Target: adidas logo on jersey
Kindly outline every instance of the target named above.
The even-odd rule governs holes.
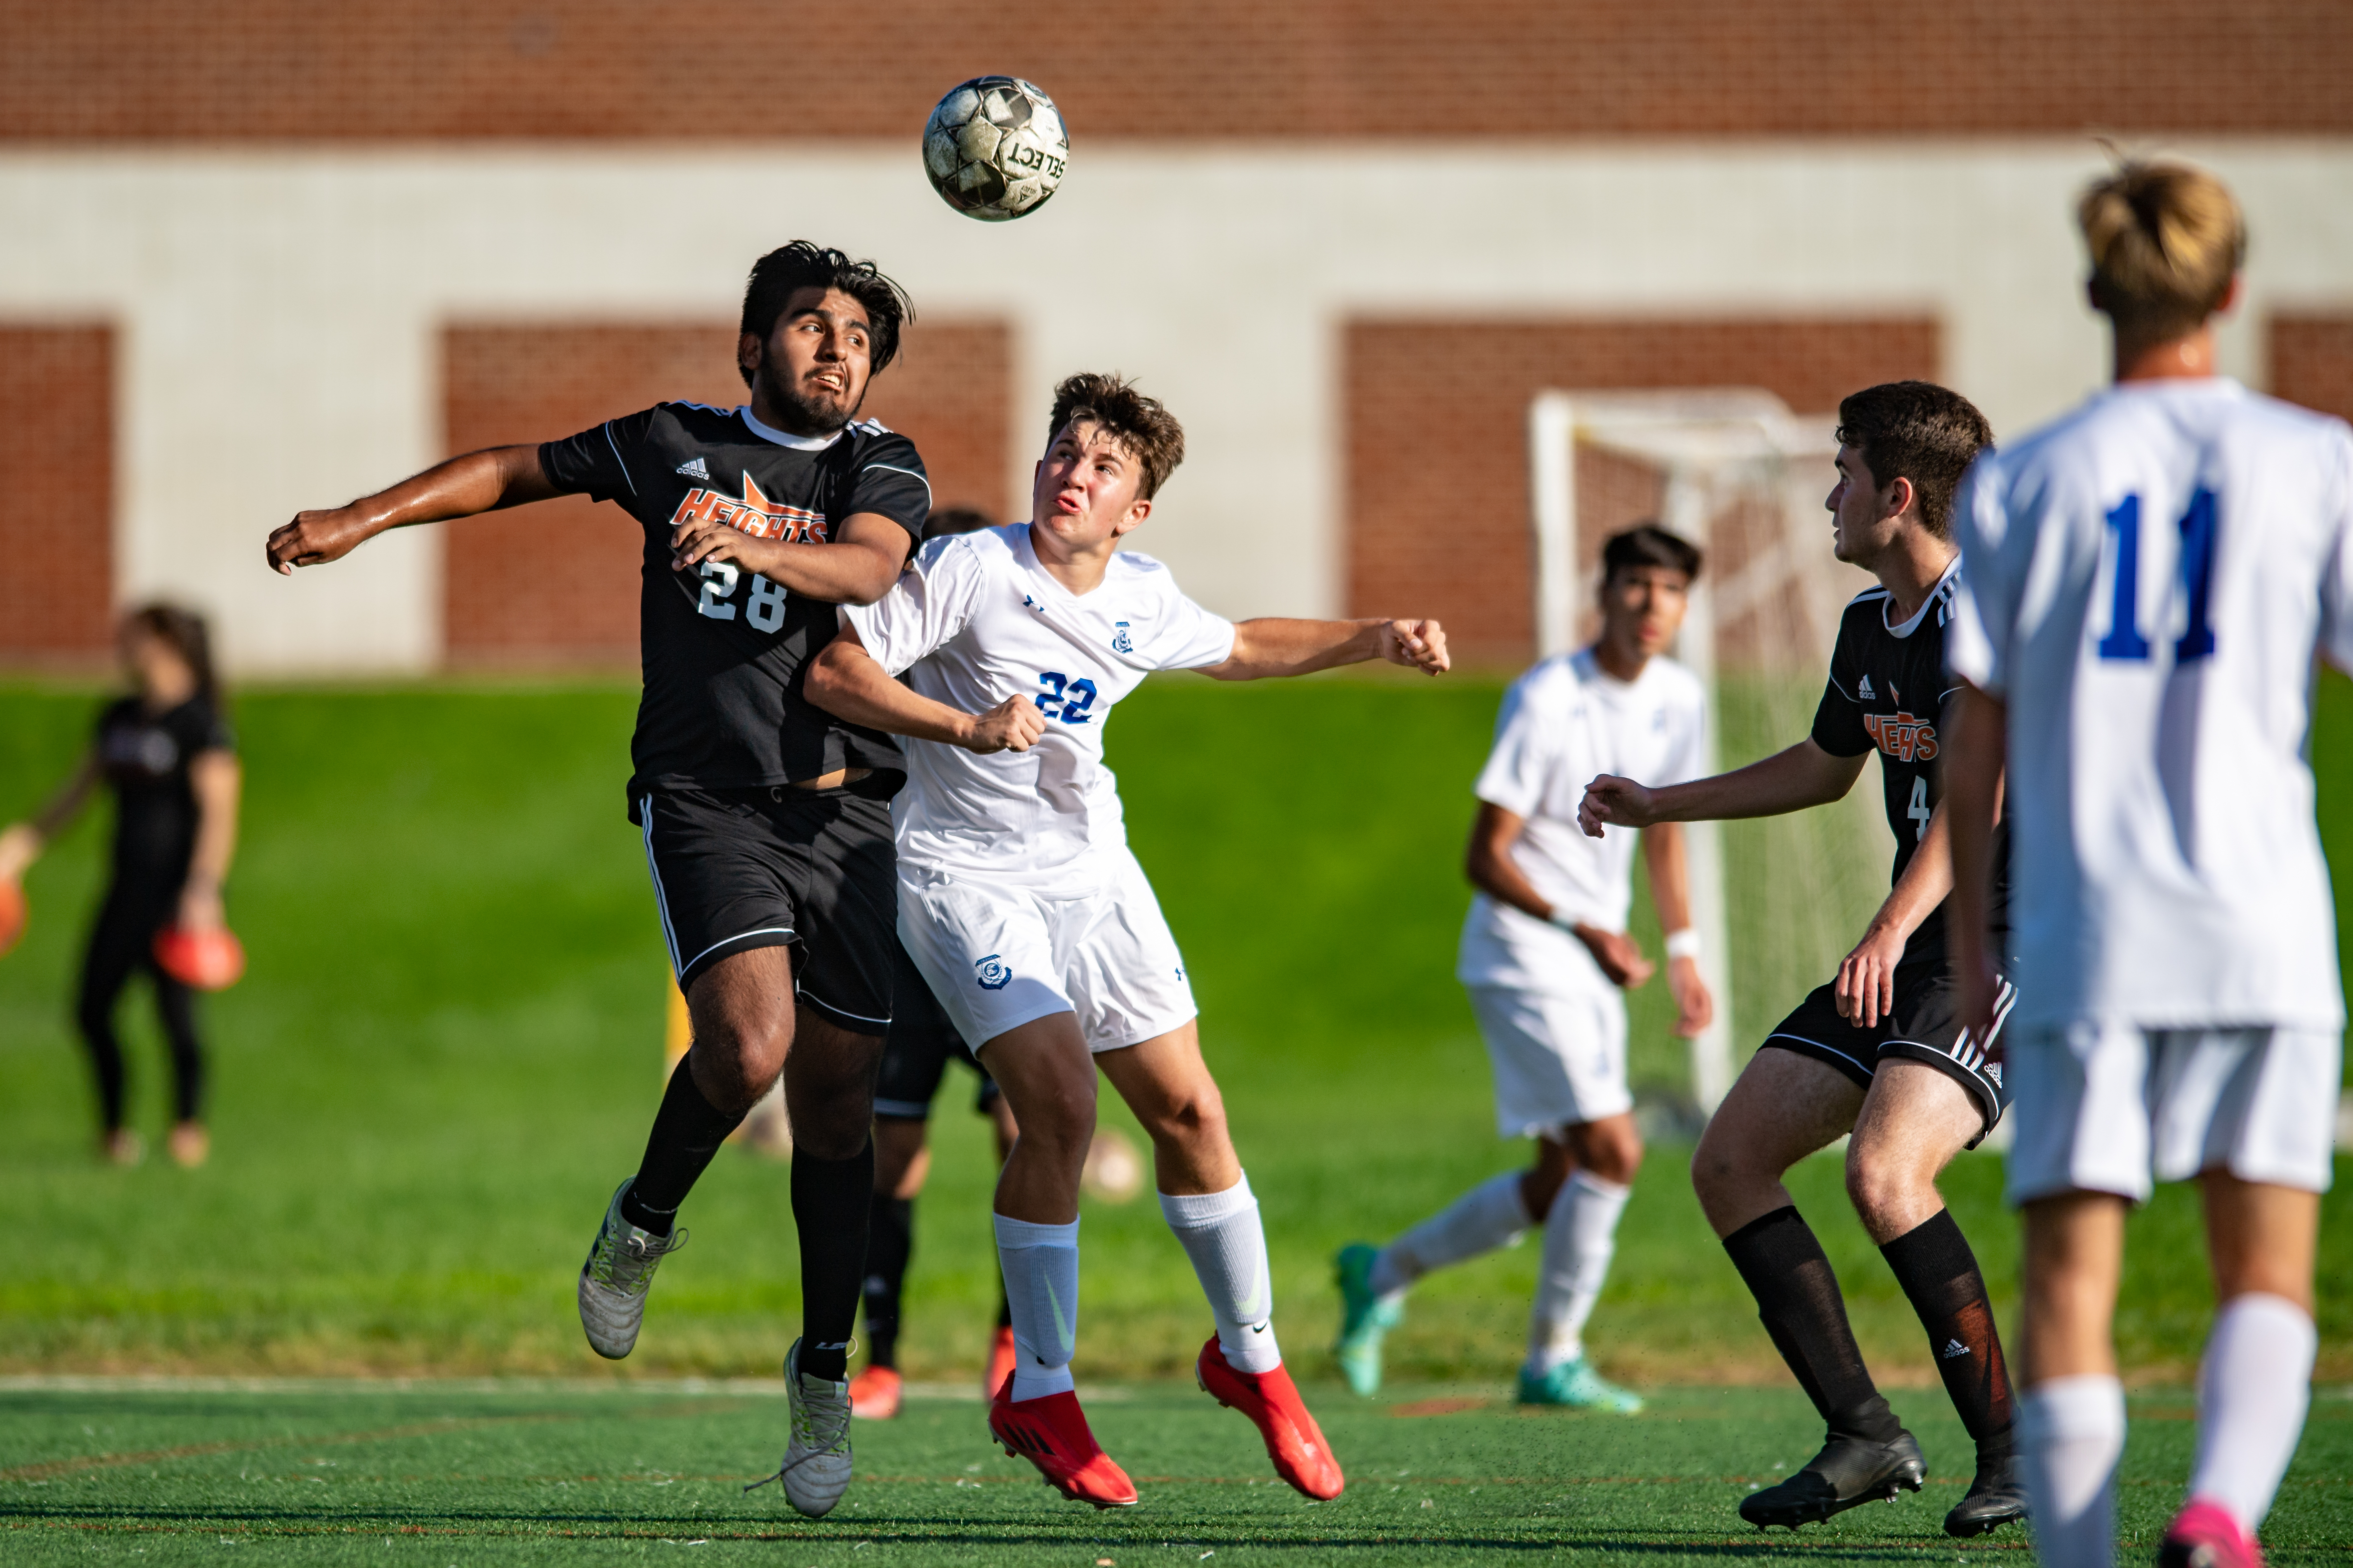
[[[674,470],[677,475],[707,481],[711,478],[703,457],[698,456],[678,466]]]
[[[1939,1359],[1950,1360],[1967,1356],[1971,1353],[1969,1348],[1957,1340],[1948,1340],[1947,1346],[1939,1353]]]
[[[1875,695],[1869,675],[1865,673],[1860,679],[1858,689],[1858,697],[1862,700],[1873,700]]]

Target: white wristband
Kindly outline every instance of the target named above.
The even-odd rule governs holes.
[[[1561,907],[1554,906],[1546,918],[1550,923],[1561,929],[1573,931],[1575,927],[1583,922],[1576,916]]]
[[[1682,958],[1697,961],[1702,952],[1702,940],[1696,929],[1688,927],[1666,935],[1664,941],[1665,953],[1670,960]]]

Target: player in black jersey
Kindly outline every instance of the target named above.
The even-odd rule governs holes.
[[[794,1507],[814,1517],[833,1508],[850,1477],[846,1362],[863,1268],[874,1154],[870,1137],[875,1073],[891,1013],[896,892],[888,800],[905,778],[898,742],[815,709],[802,696],[807,659],[835,635],[837,605],[873,603],[897,579],[931,510],[928,481],[913,443],[857,415],[871,377],[890,364],[910,307],[902,290],[869,263],[799,241],[759,258],[745,292],[737,359],[751,401],[736,410],[669,402],[557,441],[471,452],[342,509],[301,513],[269,538],[269,562],[280,572],[332,562],[380,531],[581,492],[621,504],[645,529],[640,608],[643,690],[632,746],[629,818],[643,833],[663,934],[692,1019],[694,1042],[669,1085],[638,1173],[615,1192],[578,1283],[582,1322],[597,1353],[618,1358],[632,1349],[655,1265],[687,1238],[676,1211],[720,1144],[782,1073],[796,1140],[790,1186],[802,1259],[803,1331],[786,1359],[792,1430],[780,1476]],[[526,563],[537,542],[519,521],[509,553]]]
[[[1694,1157],[1694,1181],[1705,1213],[1757,1301],[1767,1330],[1830,1428],[1824,1448],[1787,1482],[1749,1495],[1740,1511],[1751,1523],[1795,1527],[1922,1484],[1920,1450],[1872,1384],[1828,1260],[1780,1179],[1792,1163],[1851,1131],[1846,1182],[1856,1210],[1922,1319],[1945,1385],[1978,1449],[1973,1485],[1944,1521],[1949,1534],[1972,1537],[2024,1515],[2012,1455],[2010,1389],[1981,1272],[1935,1186],[1942,1168],[1994,1127],[2008,1102],[2000,1067],[1960,1022],[1957,991],[1947,970],[1944,924],[1952,871],[1937,752],[1957,683],[1945,673],[1944,643],[1961,567],[1950,533],[1952,499],[1968,464],[1992,438],[1985,417],[1957,393],[1908,381],[1869,388],[1841,403],[1837,485],[1829,497],[1837,557],[1872,572],[1882,584],[1847,606],[1810,737],[1733,773],[1656,790],[1611,775],[1592,782],[1580,811],[1585,827],[1774,816],[1843,798],[1874,751],[1879,756],[1887,818],[1898,842],[1891,893],[1833,981],[1818,988],[1770,1033],[1714,1117]]]

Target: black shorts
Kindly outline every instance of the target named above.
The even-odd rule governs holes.
[[[1987,1061],[1986,1045],[1960,1028],[1957,991],[1941,952],[1932,960],[1899,965],[1894,972],[1894,1006],[1872,1028],[1858,1027],[1838,1014],[1832,984],[1816,987],[1763,1043],[1825,1062],[1867,1090],[1878,1062],[1891,1058],[1919,1061],[1946,1072],[1973,1094],[1984,1118],[1983,1128],[1968,1146],[1973,1148],[1996,1124],[2010,1101],[2000,1063]],[[2004,979],[1998,995],[1994,1037],[1998,1038],[2016,993]]]
[[[795,946],[794,976],[797,999],[844,1029],[866,1035],[885,1035],[890,1022],[895,936],[896,867],[888,800],[854,785],[838,789],[660,790],[640,797],[633,813],[642,829],[663,935],[681,990],[725,956],[765,946]]]
[[[979,1077],[975,1110],[988,1115],[1001,1093],[956,1030],[910,957],[893,938],[898,952],[892,1016],[875,1091],[876,1116],[913,1121],[926,1121],[950,1060],[961,1062]]]

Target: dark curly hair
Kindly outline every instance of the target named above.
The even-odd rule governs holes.
[[[1138,491],[1140,498],[1150,500],[1184,458],[1184,434],[1176,417],[1157,400],[1139,392],[1129,379],[1115,374],[1083,373],[1065,378],[1057,387],[1047,436],[1050,443],[1074,419],[1086,420],[1114,439],[1140,466],[1143,471]]]
[[[1689,583],[1699,577],[1704,557],[1699,548],[1652,521],[1644,521],[1608,538],[1602,552],[1602,574],[1605,584],[1620,570],[1647,566],[1662,567],[1681,573]]]
[[[808,286],[839,290],[860,302],[869,314],[871,371],[879,374],[896,357],[902,323],[914,319],[914,307],[903,289],[868,260],[855,260],[841,251],[800,239],[765,254],[754,263],[746,286],[740,331],[765,341],[795,291]],[[747,387],[754,384],[752,370],[738,366]]]
[[[1912,480],[1921,522],[1938,539],[1950,537],[1952,503],[1964,473],[1980,451],[1994,443],[1992,426],[1980,411],[1961,395],[1930,382],[1909,380],[1872,386],[1841,400],[1836,440],[1857,448],[1876,487],[1883,489],[1899,476]]]

